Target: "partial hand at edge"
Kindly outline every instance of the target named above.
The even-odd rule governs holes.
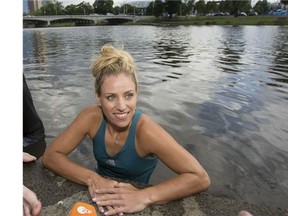
[[[35,161],[37,158],[34,156],[28,153],[24,152],[23,153],[23,162],[28,162]]]

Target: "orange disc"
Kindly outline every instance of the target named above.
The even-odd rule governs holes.
[[[97,214],[96,210],[94,206],[83,202],[76,202],[72,208],[72,209],[69,214],[69,216],[97,216]]]

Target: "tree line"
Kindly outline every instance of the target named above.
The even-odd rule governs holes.
[[[116,15],[121,14],[148,15],[153,15],[157,17],[163,16],[167,16],[171,19],[173,15],[180,16],[185,16],[197,13],[197,14],[220,13],[228,13],[235,16],[242,12],[256,11],[259,15],[266,14],[271,10],[271,4],[266,0],[259,0],[252,9],[251,0],[237,0],[239,1],[232,0],[210,1],[207,2],[203,0],[196,1],[194,0],[155,0],[150,2],[147,8],[137,8],[129,4],[124,4],[121,6],[114,6],[114,0],[96,0],[92,5],[88,2],[84,1],[76,5],[72,4],[68,5],[65,8],[62,2],[56,0],[47,2],[39,9],[30,14],[35,16],[56,15],[84,15],[97,14],[101,15],[112,14]],[[281,4],[288,5],[288,0],[281,0]]]

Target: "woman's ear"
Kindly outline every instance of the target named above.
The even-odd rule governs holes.
[[[101,104],[100,98],[98,94],[96,94],[96,101],[97,101],[100,106]]]

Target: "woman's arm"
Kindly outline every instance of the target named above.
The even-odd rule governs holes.
[[[210,179],[207,173],[193,155],[176,142],[174,138],[159,125],[151,120],[148,116],[144,116],[144,120],[141,130],[139,139],[144,141],[138,151],[143,154],[154,154],[173,171],[179,175],[166,181],[143,190],[143,192],[149,200],[149,204],[157,204],[164,203],[196,194],[203,191],[207,190],[210,185]]]
[[[98,188],[108,186],[108,180],[106,180],[94,171],[79,165],[68,158],[68,154],[72,152],[81,142],[88,134],[91,137],[93,137],[98,129],[99,124],[102,118],[102,114],[99,108],[95,106],[90,106],[82,111],[65,131],[58,136],[48,147],[43,156],[43,165],[47,168],[56,173],[72,181],[84,185],[88,185],[90,193]]]

